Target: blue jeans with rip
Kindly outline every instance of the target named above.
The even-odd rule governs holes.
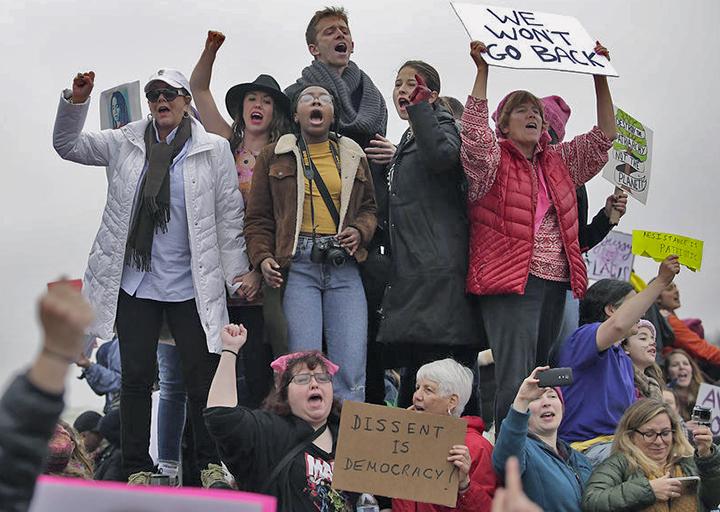
[[[341,367],[333,382],[335,396],[341,399],[365,401],[365,373],[367,350],[367,303],[357,264],[354,259],[347,259],[343,265],[337,267],[330,263],[313,263],[310,259],[313,239],[301,235],[289,272],[283,300],[283,307],[288,325],[288,342],[290,352],[323,349],[323,337],[326,341],[328,358]]]
[[[180,463],[181,446],[186,417],[186,402],[187,396],[182,371],[180,357],[175,346],[160,342],[158,346],[158,361],[160,392],[158,415],[158,461]]]

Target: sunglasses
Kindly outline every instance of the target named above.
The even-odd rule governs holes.
[[[309,385],[313,376],[318,384],[323,384],[327,383],[332,382],[332,376],[328,373],[324,372],[322,373],[301,373],[294,375],[290,381],[298,385]]]
[[[327,94],[320,94],[317,98],[310,93],[306,93],[299,97],[298,102],[300,104],[311,104],[317,99],[320,103],[325,105],[329,105],[333,104],[333,99],[331,95]]]
[[[175,88],[161,88],[159,89],[155,89],[147,92],[146,97],[150,103],[154,103],[158,101],[161,95],[169,102],[175,100],[180,94],[180,90]]]

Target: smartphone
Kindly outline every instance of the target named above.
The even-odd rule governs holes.
[[[686,477],[679,477],[675,479],[680,481],[682,485],[682,494],[695,494],[698,492],[698,488],[700,481],[700,476],[688,476]]]
[[[691,417],[691,420],[694,421],[700,425],[709,426],[711,425],[712,415],[712,410],[708,408],[696,405],[693,409]]]
[[[538,373],[539,387],[546,387],[567,386],[573,384],[573,375],[572,368],[568,367],[556,368],[546,370]]]

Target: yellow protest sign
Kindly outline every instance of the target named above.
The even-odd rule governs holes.
[[[659,262],[663,260],[668,256],[674,254],[679,255],[679,262],[694,272],[701,268],[703,247],[703,241],[692,238],[674,234],[641,230],[633,230],[632,241],[632,253],[641,256],[649,257]]]

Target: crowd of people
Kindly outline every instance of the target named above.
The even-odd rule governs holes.
[[[38,472],[87,479],[247,490],[276,496],[279,510],[354,511],[358,496],[331,487],[342,401],[348,399],[461,418],[468,424],[464,444],[449,447],[447,461],[458,469],[458,511],[709,510],[720,504],[720,457],[708,425],[693,413],[700,384],[720,376],[720,349],[706,341],[699,319],[679,320],[678,256],[668,256],[644,289],[610,278],[589,285],[582,254],[602,240],[626,211],[627,194],[614,192],[588,225],[586,184],[604,165],[617,130],[607,78],[593,75],[597,125],[565,142],[571,109],[559,95],[540,98],[525,90],[508,92],[491,115],[487,94],[489,70],[482,41],[469,45],[477,75],[465,105],[441,94],[441,79],[435,67],[418,59],[399,64],[392,95],[395,111],[408,126],[396,145],[386,138],[388,112],[382,93],[351,58],[354,43],[345,9],[329,7],[315,13],[307,26],[306,42],[313,61],[285,91],[269,73],[236,85],[226,93],[227,122],[210,91],[212,71],[225,35],[211,30],[189,81],[181,71],[160,68],[143,86],[151,116],[100,132],[83,131],[95,82],[93,71],[78,73],[59,101],[53,144],[62,159],[108,168],[108,195],[100,227],[90,253],[81,296],[65,285],[54,287],[39,303],[45,339],[33,366],[10,385],[0,404],[0,465],[19,469],[0,478],[0,495],[10,510],[26,510]],[[72,426],[59,420],[65,376],[73,364],[95,392],[106,397],[103,413],[85,411]],[[441,511],[448,507],[378,496],[379,509]],[[158,460],[150,456],[151,392],[160,389]],[[541,374],[552,367],[572,369],[572,384],[541,387]],[[84,332],[105,340],[92,360],[82,347]],[[609,59],[609,51],[598,42],[594,52]],[[490,407],[483,407],[482,394],[495,397]]]

